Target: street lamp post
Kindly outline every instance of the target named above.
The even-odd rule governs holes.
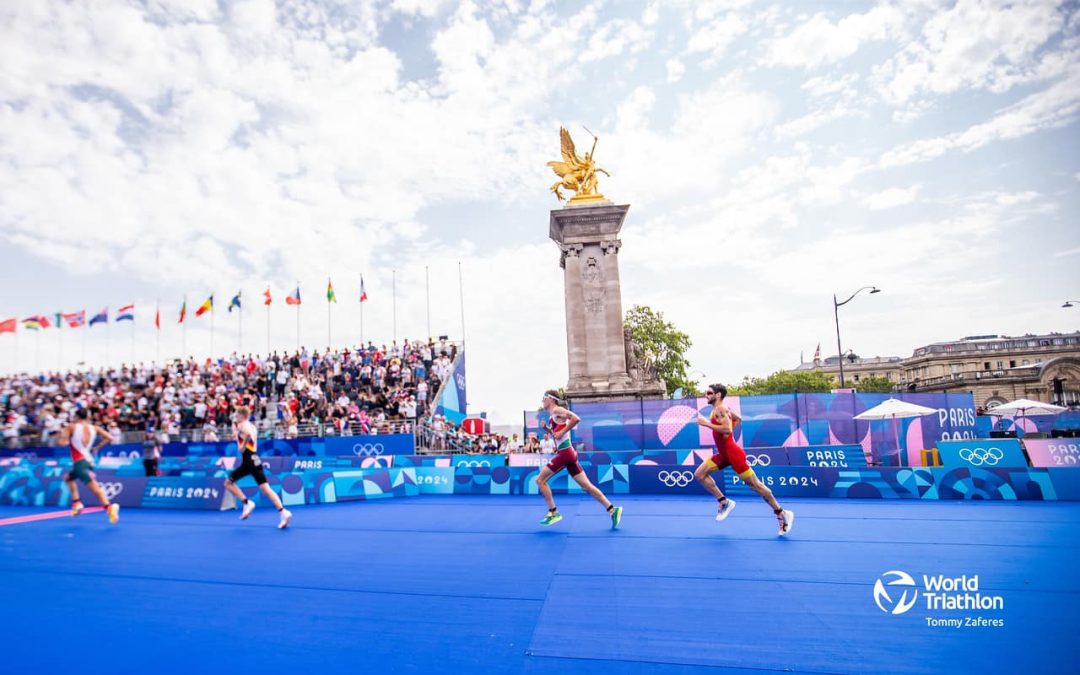
[[[1073,302],[1074,303],[1076,303],[1080,304],[1080,300],[1067,300],[1062,306],[1062,308],[1070,308],[1074,306]]]
[[[842,351],[838,315],[838,308],[850,302],[856,295],[865,290],[869,290],[870,294],[874,294],[881,291],[875,286],[867,286],[859,289],[842,302],[838,302],[835,293],[833,297],[834,305],[834,316],[836,327],[838,356],[839,360],[839,365],[840,387],[845,388],[845,380],[843,366],[844,357]]]

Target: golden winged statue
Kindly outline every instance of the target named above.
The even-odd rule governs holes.
[[[560,142],[563,161],[550,161],[546,163],[560,179],[549,188],[561,202],[565,198],[560,189],[565,189],[575,192],[568,203],[572,204],[577,203],[606,201],[603,195],[597,192],[597,173],[603,173],[610,177],[607,171],[596,166],[593,158],[598,139],[594,134],[592,149],[582,158],[577,155],[574,143],[569,133],[564,127],[560,127]]]

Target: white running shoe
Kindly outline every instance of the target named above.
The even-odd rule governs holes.
[[[287,528],[292,517],[292,512],[284,508],[280,513],[280,521],[278,527],[279,529],[283,529]]]
[[[243,506],[242,512],[241,519],[244,520],[248,519],[251,514],[256,507],[255,501],[249,499]]]
[[[785,536],[790,533],[795,517],[794,511],[788,510],[783,510],[780,514],[776,514],[779,524],[778,536]]]
[[[718,511],[715,520],[718,522],[725,520],[730,514],[736,506],[736,501],[728,498],[722,504],[718,504]]]

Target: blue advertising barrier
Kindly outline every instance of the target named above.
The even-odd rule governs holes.
[[[1007,467],[1020,467],[1027,466],[1028,462],[1017,439],[980,439],[964,441],[939,442],[937,446],[943,467],[969,467],[980,468]]]
[[[867,466],[866,458],[862,447],[858,445],[842,445],[838,446],[811,446],[786,448],[790,466],[823,467],[862,468]]]
[[[147,480],[141,506],[148,508],[197,509],[214,510],[226,509],[225,498],[228,493],[225,489],[223,480],[200,478],[170,478],[154,478]],[[228,506],[232,505],[231,500]]]

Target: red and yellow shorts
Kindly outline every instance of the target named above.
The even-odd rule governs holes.
[[[748,464],[745,451],[734,441],[732,435],[724,435],[716,438],[717,446],[717,452],[705,463],[717,471],[727,466],[731,466],[737,475],[744,480],[756,476]]]

